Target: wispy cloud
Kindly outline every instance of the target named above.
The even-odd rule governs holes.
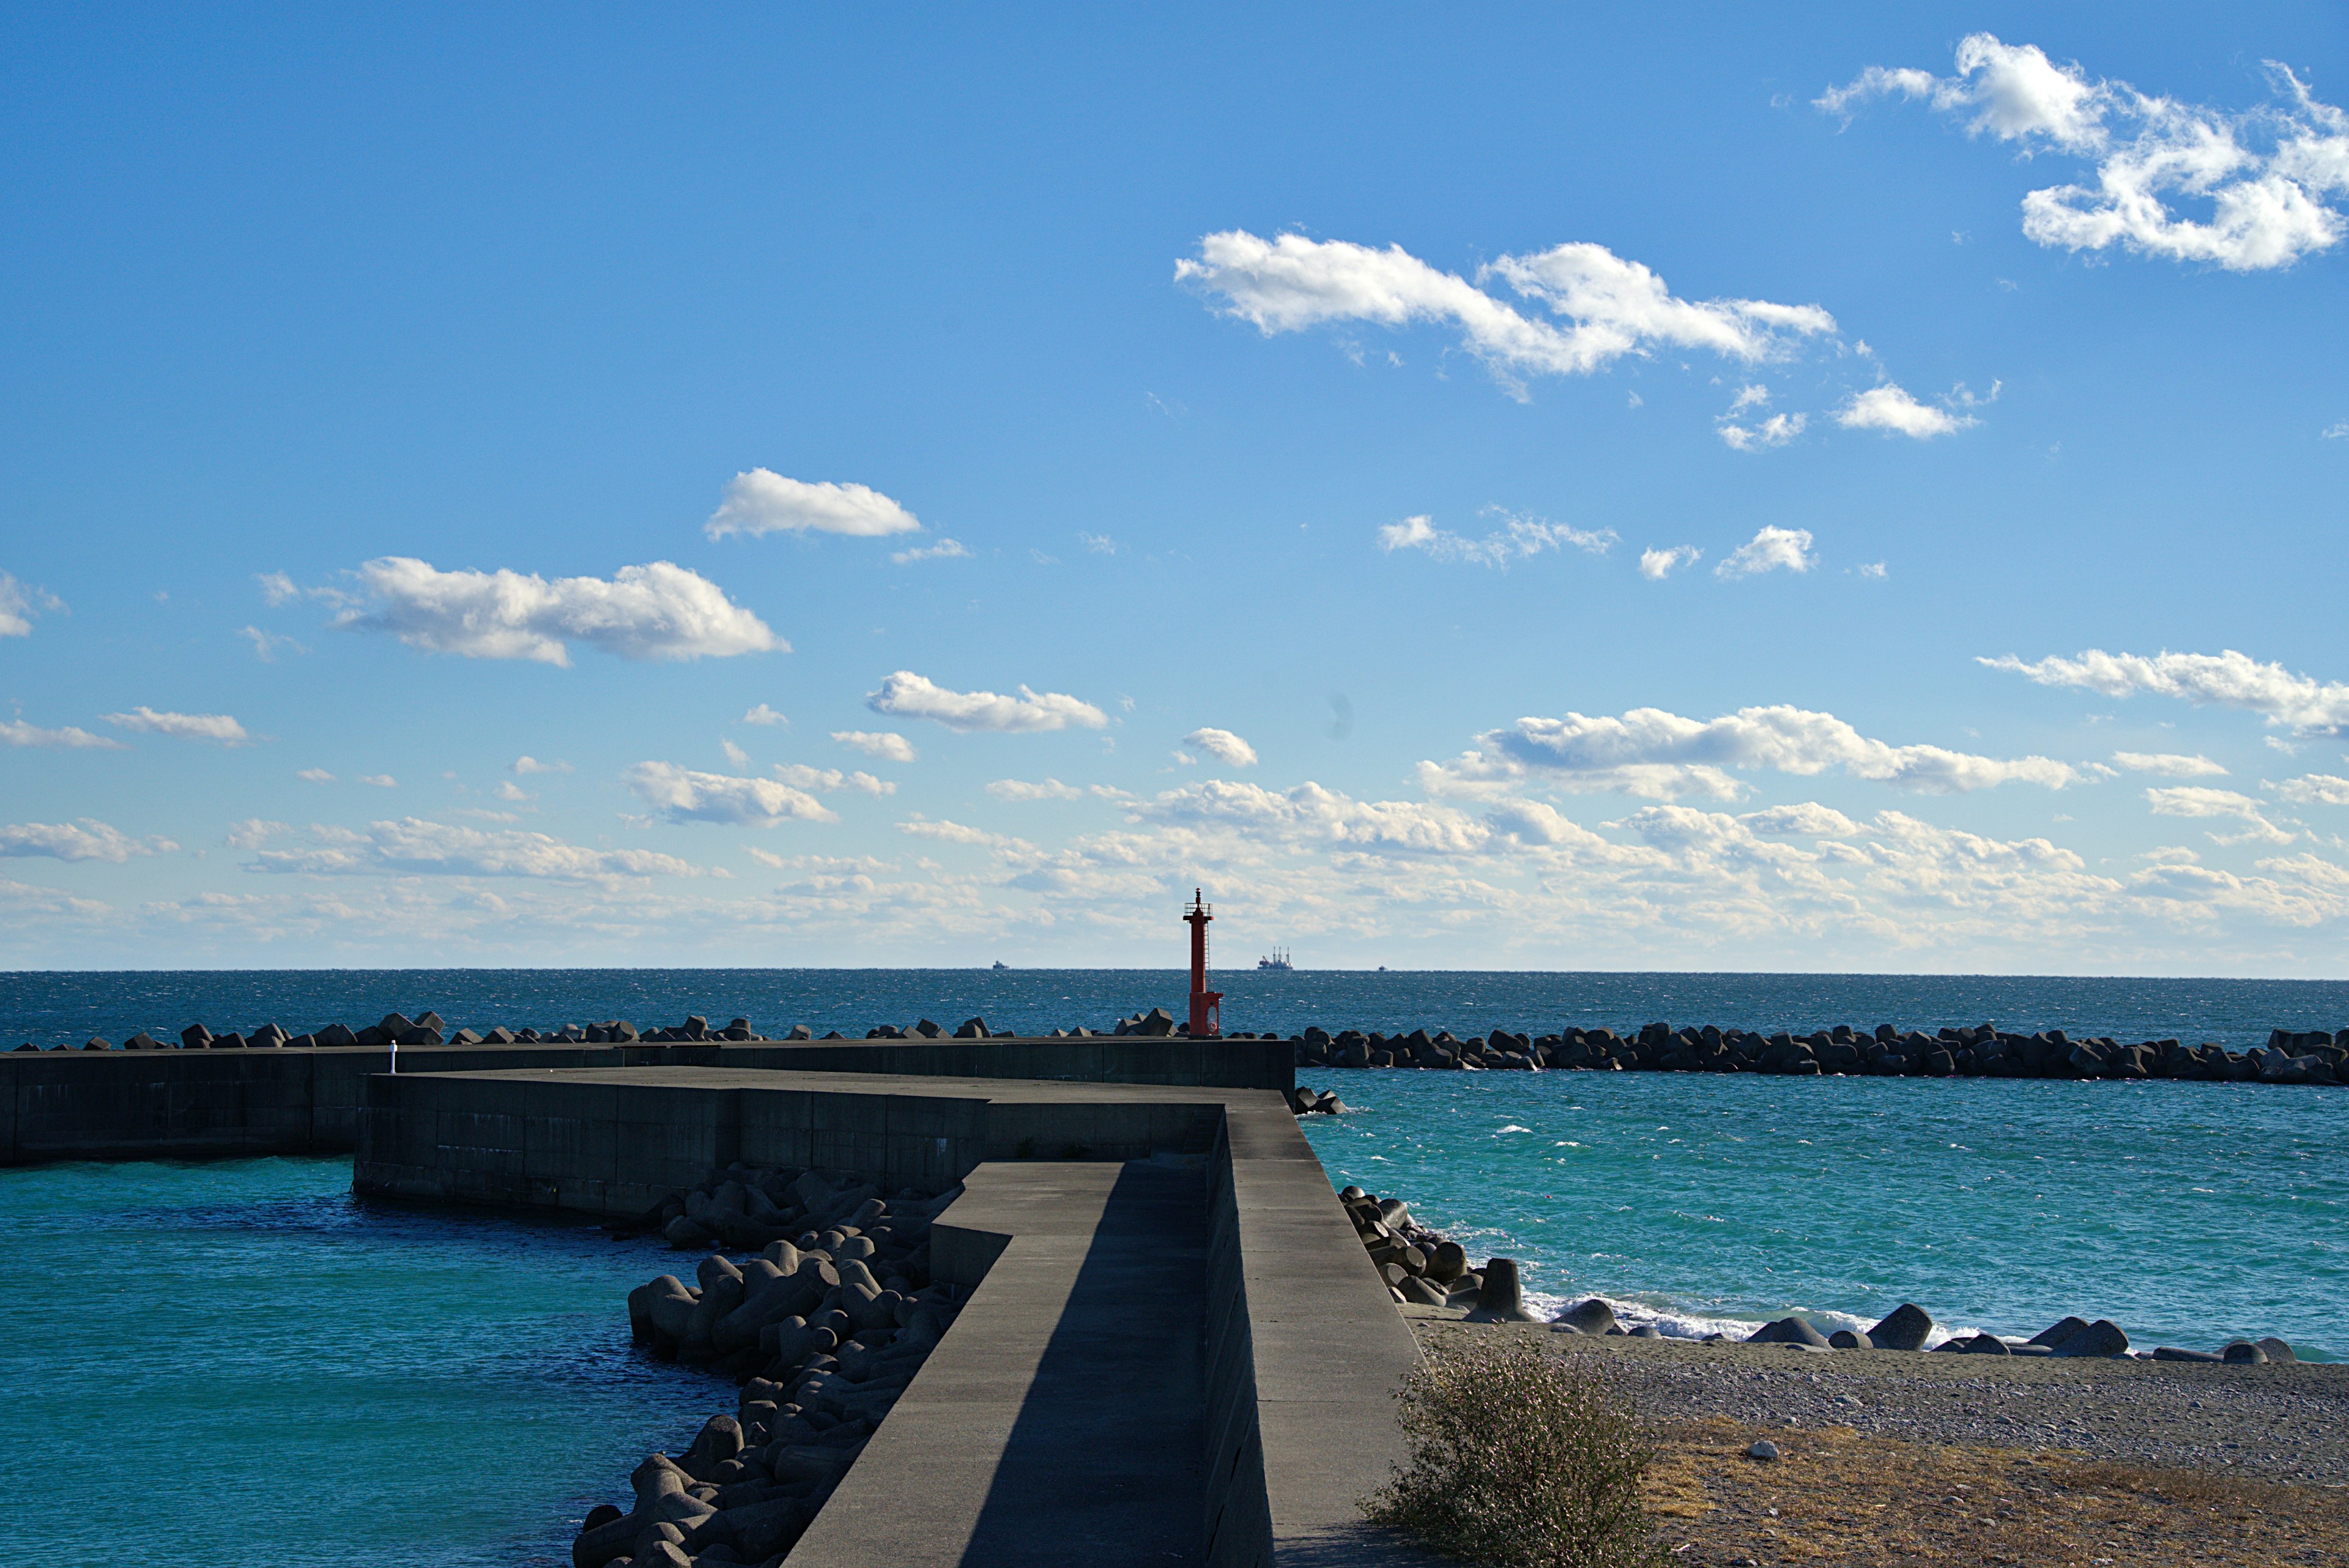
[[[592,849],[539,832],[457,826],[412,817],[371,822],[364,832],[313,826],[310,844],[294,848],[258,850],[249,868],[258,872],[325,876],[384,875],[434,875],[528,878],[572,882],[600,882],[658,876],[697,877],[707,874],[702,867],[667,855],[638,850]]]
[[[18,720],[0,721],[0,742],[10,746],[67,749],[124,749],[121,742],[73,726],[45,728]]]
[[[893,499],[861,483],[810,483],[788,478],[761,467],[739,474],[727,484],[719,508],[705,524],[704,533],[713,540],[734,533],[756,536],[776,532],[818,532],[856,536],[881,536],[919,530],[922,526],[915,515]]]
[[[2349,805],[2349,780],[2336,775],[2312,774],[2273,786],[2280,799],[2294,805]]]
[[[1107,725],[1107,717],[1098,707],[1065,693],[1038,692],[1022,684],[1016,698],[988,691],[959,692],[945,688],[913,671],[898,670],[885,678],[880,689],[867,696],[867,705],[874,711],[892,716],[931,720],[956,731],[1009,733],[1059,731],[1074,726],[1100,730]]]
[[[2222,706],[2261,714],[2271,724],[2292,726],[2304,734],[2340,733],[2349,729],[2349,684],[2322,682],[2230,649],[2216,655],[2162,652],[2154,656],[2110,653],[2093,648],[2072,659],[2051,657],[2028,664],[2013,655],[1976,659],[1988,668],[2020,674],[2037,684],[2085,689],[2113,699],[2142,693],[2182,699],[2197,705]]]
[[[1415,515],[1381,527],[1377,535],[1380,550],[1389,553],[1405,549],[1420,550],[1437,561],[1465,563],[1506,570],[1511,564],[1568,545],[1593,555],[1603,555],[1619,539],[1613,528],[1589,531],[1488,509],[1504,519],[1504,525],[1478,540],[1436,528],[1427,514]]]
[[[2126,771],[2158,774],[2177,777],[2208,777],[2227,775],[2228,770],[2217,762],[2200,754],[2152,753],[2122,751],[2114,753],[2113,761],[2116,766]]]
[[[1834,318],[1823,308],[1747,299],[1686,300],[1673,296],[1654,271],[1594,244],[1574,242],[1526,256],[1505,255],[1478,270],[1475,283],[1433,266],[1393,244],[1384,250],[1288,234],[1268,240],[1237,229],[1203,237],[1196,258],[1178,261],[1174,277],[1207,296],[1223,314],[1248,322],[1265,335],[1357,322],[1396,327],[1421,322],[1448,325],[1507,389],[1520,396],[1524,376],[1590,374],[1623,357],[1661,348],[1702,349],[1748,363],[1783,357],[1794,340],[1834,331]],[[1494,279],[1552,319],[1527,315],[1482,286]]]
[[[1801,574],[1809,572],[1816,562],[1811,552],[1815,542],[1810,531],[1765,525],[1750,540],[1715,566],[1714,576],[1733,580],[1781,569]]]
[[[521,755],[510,766],[510,771],[519,776],[543,774],[569,774],[574,771],[572,763],[560,760],[544,762],[527,755]]]
[[[942,537],[934,545],[894,552],[889,559],[895,564],[905,565],[926,560],[971,558],[973,553],[957,540]]]
[[[886,732],[838,731],[830,733],[833,742],[876,759],[910,764],[917,759],[917,750],[900,733]]]
[[[7,572],[0,571],[0,638],[30,636],[35,619],[44,613],[63,613],[67,607],[62,600],[46,590],[28,587]]]
[[[2222,818],[2238,820],[2247,825],[2245,833],[2218,839],[2222,843],[2261,842],[2282,845],[2291,843],[2295,836],[2268,820],[2263,804],[2236,792],[2203,786],[2149,787],[2144,794],[2155,815],[2186,818]]]
[[[251,738],[239,722],[227,714],[191,714],[157,711],[142,705],[129,711],[103,715],[108,722],[135,732],[159,734],[177,739],[205,741],[230,747],[248,743]]]
[[[388,633],[412,647],[469,658],[533,660],[564,667],[571,665],[568,643],[577,642],[632,659],[678,660],[789,649],[789,645],[750,611],[731,602],[715,584],[668,561],[621,568],[611,580],[585,576],[553,579],[513,572],[440,571],[419,558],[384,557],[359,567],[358,577],[372,599],[372,608],[348,610],[335,624],[357,630]]]
[[[73,824],[30,824],[0,825],[0,857],[53,858],[65,861],[101,860],[120,864],[136,856],[150,856],[179,849],[177,843],[157,836],[137,840],[96,819],[85,817]]]
[[[1725,418],[1716,424],[1716,432],[1723,442],[1733,450],[1747,452],[1760,451],[1786,445],[1801,434],[1806,427],[1807,416],[1800,412],[1775,414],[1753,425],[1742,425]]]
[[[2288,67],[2270,61],[2273,100],[2249,110],[2228,110],[2143,93],[2125,82],[2090,78],[2077,64],[2056,64],[2034,45],[2008,46],[1989,33],[1976,33],[1958,44],[1955,75],[1944,78],[1920,69],[1873,67],[1816,100],[1818,108],[1846,118],[1869,99],[1914,99],[1964,119],[1968,132],[2017,144],[2024,153],[2055,152],[2095,162],[2094,182],[2056,184],[2030,192],[2023,200],[2023,233],[2042,246],[2087,252],[2117,245],[2133,252],[2245,271],[2281,267],[2339,244],[2349,223],[2333,199],[2349,192],[2349,114],[2317,100]],[[2208,220],[2180,215],[2174,202],[2207,203]]]
[[[1703,552],[1698,547],[1684,545],[1663,548],[1644,549],[1640,558],[1639,568],[1640,575],[1651,580],[1661,581],[1675,570],[1686,566],[1692,566],[1702,558]]]
[[[831,793],[846,789],[879,797],[894,794],[897,786],[894,782],[883,780],[864,771],[846,772],[837,769],[816,768],[806,764],[790,763],[774,765],[770,771],[775,777],[791,787],[803,791]]]
[[[780,726],[788,727],[789,723],[787,717],[764,702],[761,702],[746,711],[740,722],[755,726]]]

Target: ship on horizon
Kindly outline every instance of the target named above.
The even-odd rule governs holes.
[[[1288,950],[1276,947],[1269,955],[1259,957],[1257,967],[1259,971],[1293,971],[1294,966]]]

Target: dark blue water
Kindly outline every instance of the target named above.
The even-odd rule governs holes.
[[[58,1564],[273,1564],[273,1568],[566,1564],[580,1518],[597,1501],[626,1501],[626,1476],[649,1450],[679,1451],[707,1416],[732,1405],[732,1390],[707,1375],[660,1364],[630,1348],[625,1303],[627,1289],[675,1266],[674,1255],[646,1242],[616,1243],[594,1230],[357,1203],[347,1158],[0,1168],[0,1242],[14,1328],[0,1343],[0,1489],[19,1501],[8,1531],[18,1561]]]
[[[392,1012],[438,1011],[450,1027],[535,1026],[626,1018],[644,1027],[700,1013],[718,1023],[742,1015],[762,1033],[778,1035],[794,1023],[860,1036],[872,1025],[931,1019],[949,1027],[976,1013],[998,1029],[1106,1028],[1118,1017],[1158,1004],[1184,1016],[1187,977],[1177,971],[771,970],[449,970],[433,971],[22,971],[0,974],[0,1044],[77,1044],[95,1034],[116,1042],[141,1029],[166,1039],[194,1021],[222,1033],[275,1021],[296,1033],[336,1021],[359,1025]],[[1292,1033],[1307,1026],[1549,1033],[1568,1024],[1630,1029],[1654,1020],[1772,1030],[1890,1023],[1927,1029],[1989,1022],[2021,1032],[2057,1026],[2077,1034],[2218,1042],[2235,1049],[2264,1043],[2270,1029],[2349,1029],[2349,981],[2114,978],[1493,971],[1248,971],[1217,972],[1226,1029]]]

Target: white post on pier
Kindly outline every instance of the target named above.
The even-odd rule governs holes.
[[[398,1045],[397,1039],[393,1038],[389,1044],[389,1072],[391,1075],[397,1075],[397,1053]]]

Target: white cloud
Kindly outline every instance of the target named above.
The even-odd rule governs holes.
[[[1040,732],[1078,726],[1101,730],[1109,721],[1099,708],[1064,693],[1037,693],[1023,684],[1017,698],[988,691],[958,692],[938,686],[917,673],[900,670],[885,678],[879,690],[868,695],[867,704],[874,711],[893,716],[929,719],[959,732]]]
[[[1700,548],[1691,545],[1679,545],[1661,549],[1651,548],[1643,551],[1639,561],[1639,570],[1642,576],[1651,580],[1661,580],[1681,566],[1693,565],[1702,558],[1703,553]]]
[[[46,728],[17,721],[0,721],[0,742],[12,746],[72,749],[123,749],[123,743],[109,737],[102,736],[74,726]]]
[[[1766,407],[1771,400],[1771,394],[1767,387],[1758,384],[1748,384],[1739,388],[1733,400],[1729,412],[1733,417],[1749,408]]]
[[[1746,426],[1724,420],[1717,425],[1717,434],[1725,444],[1737,451],[1759,451],[1785,445],[1801,434],[1806,426],[1807,416],[1801,412],[1775,414],[1755,425]]]
[[[1898,385],[1887,383],[1854,396],[1834,416],[1844,428],[1878,430],[1923,440],[1957,431],[1979,422],[1972,415],[1957,415],[1947,410],[1921,403]]]
[[[188,714],[157,711],[142,705],[128,712],[103,715],[109,722],[135,732],[155,733],[177,739],[208,741],[226,746],[247,744],[251,737],[235,718],[225,714]]]
[[[512,803],[525,803],[536,800],[537,796],[522,789],[511,780],[500,782],[492,793],[494,798]]]
[[[396,778],[388,774],[373,774],[371,775],[357,775],[356,781],[361,784],[381,788],[396,788],[398,782]]]
[[[0,857],[39,857],[68,861],[102,860],[119,864],[135,856],[149,856],[178,849],[177,843],[156,836],[142,841],[135,839],[96,819],[84,817],[76,824],[44,824],[0,825]]]
[[[403,874],[504,877],[579,882],[602,882],[660,875],[692,877],[705,875],[703,868],[670,856],[637,850],[599,850],[574,845],[546,834],[512,829],[492,830],[457,826],[409,817],[370,823],[365,833],[313,826],[311,846],[282,850],[260,849],[248,868],[260,872],[336,876]]]
[[[1363,322],[1397,327],[1418,322],[1446,323],[1513,392],[1518,376],[1589,374],[1625,356],[1663,347],[1708,349],[1746,362],[1783,357],[1792,337],[1833,332],[1834,319],[1820,307],[1736,299],[1694,302],[1675,298],[1654,272],[1594,244],[1569,244],[1527,256],[1504,255],[1478,271],[1476,284],[1432,266],[1393,244],[1382,251],[1341,241],[1317,242],[1291,233],[1268,241],[1239,230],[1205,235],[1196,259],[1178,261],[1174,277],[1221,301],[1222,313],[1250,322],[1267,336],[1333,323]],[[1478,286],[1495,278],[1566,325],[1530,317]]]
[[[925,560],[938,559],[972,558],[973,553],[956,539],[942,537],[934,545],[895,552],[889,557],[894,564],[905,565]]]
[[[790,726],[787,717],[763,701],[746,711],[740,722],[756,726]]]
[[[771,771],[774,776],[793,789],[828,794],[847,789],[878,797],[895,794],[896,787],[895,782],[882,780],[866,772],[845,773],[837,769],[819,769],[803,763],[776,764]]]
[[[2321,438],[2329,440],[2349,439],[2349,420],[2343,420],[2321,431]]]
[[[1129,807],[1137,820],[1164,826],[1244,832],[1292,842],[1381,851],[1426,854],[1468,853],[1481,849],[1490,839],[1493,829],[1455,807],[1427,802],[1363,802],[1309,782],[1280,793],[1246,783],[1206,779]]]
[[[738,474],[725,488],[719,507],[706,523],[704,533],[712,539],[737,533],[756,536],[776,532],[819,532],[857,536],[881,536],[920,530],[919,521],[897,502],[861,483],[808,483],[787,478],[762,467]]]
[[[2140,692],[2182,699],[2197,705],[2216,705],[2260,713],[2271,724],[2293,726],[2304,734],[2349,731],[2349,683],[2324,683],[2288,671],[2279,663],[2260,663],[2234,649],[2213,655],[2163,652],[2153,657],[2113,653],[2092,648],[2074,659],[2050,657],[2028,665],[2013,655],[1977,659],[1988,668],[2021,674],[2035,683],[2090,690],[2106,697],[2122,698]]]
[[[28,587],[9,573],[0,570],[0,638],[30,636],[33,620],[44,612],[61,612],[67,609],[63,602],[45,590]]]
[[[688,770],[668,763],[649,761],[632,766],[624,776],[634,793],[674,824],[698,821],[769,828],[787,820],[836,821],[838,816],[805,792],[774,780],[723,775]]]
[[[1019,803],[1049,800],[1067,801],[1083,798],[1087,792],[1052,778],[1047,778],[1040,782],[1032,782],[1007,779],[991,782],[986,787],[988,794],[999,800]]]
[[[917,751],[902,734],[887,732],[841,731],[830,732],[833,741],[875,759],[910,764],[917,759]]]
[[[911,820],[895,824],[898,830],[910,836],[960,846],[982,846],[1003,850],[1032,851],[1034,846],[1022,839],[993,833],[948,820],[929,820],[917,816]]]
[[[1114,539],[1107,535],[1081,531],[1076,535],[1089,552],[1112,556],[1118,553],[1120,547]]]
[[[1806,776],[1837,766],[1856,777],[1927,793],[1961,793],[2020,781],[2058,789],[2080,781],[2076,770],[2042,755],[2002,760],[1926,745],[1895,746],[1868,738],[1831,714],[1782,705],[1749,708],[1710,721],[1696,721],[1652,708],[1632,710],[1619,718],[1569,713],[1559,719],[1526,718],[1478,736],[1475,748],[1449,763],[1422,763],[1421,781],[1431,793],[1488,793],[1534,778],[1578,793],[1611,791],[1661,799],[1692,795],[1734,800],[1744,788],[1725,769],[1765,769]]]
[[[1848,838],[1857,836],[1862,829],[1843,813],[1816,803],[1802,803],[1772,807],[1742,815],[1736,820],[1755,836],[1779,837]]]
[[[2114,753],[2114,764],[2127,771],[2160,774],[2177,777],[2224,776],[2229,770],[2213,760],[2200,754],[2149,753],[2122,751]]]
[[[2268,63],[2276,95],[2269,104],[2236,112],[2142,93],[2124,82],[2089,79],[2077,65],[2056,65],[2034,46],[2010,46],[1979,32],[1958,45],[1956,76],[1942,79],[1921,70],[1874,67],[1816,100],[1821,109],[1847,116],[1856,103],[1884,95],[1926,99],[1937,109],[1967,116],[1967,130],[2018,143],[2026,155],[2049,150],[2095,161],[2093,184],[2059,184],[2028,192],[2022,203],[2024,235],[2041,245],[2089,252],[2117,244],[2130,251],[2246,271],[2281,267],[2340,243],[2349,221],[2328,199],[2349,191],[2349,114],[2317,100],[2287,67]],[[2204,204],[2208,219],[2182,216],[2171,204],[2176,199]]]
[[[302,591],[287,574],[279,571],[255,575],[255,579],[260,586],[266,603],[272,607],[278,607],[301,597]]]
[[[1619,538],[1612,528],[1591,532],[1487,508],[1487,514],[1496,514],[1506,519],[1504,526],[1479,540],[1435,528],[1427,514],[1415,515],[1378,529],[1379,548],[1389,554],[1400,549],[1419,549],[1439,561],[1469,563],[1506,569],[1511,563],[1568,545],[1594,555],[1604,555]]]
[[[1808,572],[1816,562],[1811,553],[1815,539],[1809,531],[1765,525],[1746,544],[1716,565],[1714,576],[1733,579],[1784,569],[1799,574]]]
[[[751,759],[747,752],[730,739],[721,738],[720,743],[722,752],[730,764],[739,769],[747,769],[750,764]]]
[[[1886,563],[1880,562],[1862,564],[1856,568],[1861,576],[1872,579],[1882,580],[1888,576],[1888,567]]]
[[[2306,805],[2349,805],[2349,780],[2334,775],[2311,774],[2273,786],[2281,798],[2290,804]]]
[[[573,765],[566,761],[543,762],[528,755],[521,755],[510,766],[510,771],[519,776],[543,774],[569,774],[574,771]]]
[[[292,637],[265,631],[249,624],[241,628],[238,634],[252,643],[257,659],[264,662],[274,662],[278,649],[290,647],[295,653],[307,653],[307,648]]]
[[[257,849],[274,836],[287,834],[293,831],[289,824],[254,817],[233,824],[223,842],[230,847],[245,850]]]
[[[717,586],[688,569],[665,561],[620,568],[612,580],[583,576],[554,579],[512,572],[440,571],[418,558],[387,557],[366,563],[357,573],[375,602],[372,610],[346,612],[336,625],[392,634],[409,646],[471,658],[521,659],[569,667],[568,641],[576,641],[635,659],[682,659],[789,650],[789,646],[750,611],[730,602]]]
[[[331,772],[322,768],[311,767],[297,770],[295,775],[298,779],[314,784],[329,784],[336,782],[336,775]]]
[[[1212,728],[1199,728],[1185,735],[1184,743],[1233,767],[1253,767],[1258,763],[1257,753],[1247,742],[1229,731]]]
[[[2244,835],[2218,840],[2223,844],[2258,841],[2282,845],[2292,842],[2294,836],[2267,820],[2261,802],[2235,792],[2202,786],[2149,787],[2144,794],[2154,815],[2179,818],[2232,818],[2248,825]]]

